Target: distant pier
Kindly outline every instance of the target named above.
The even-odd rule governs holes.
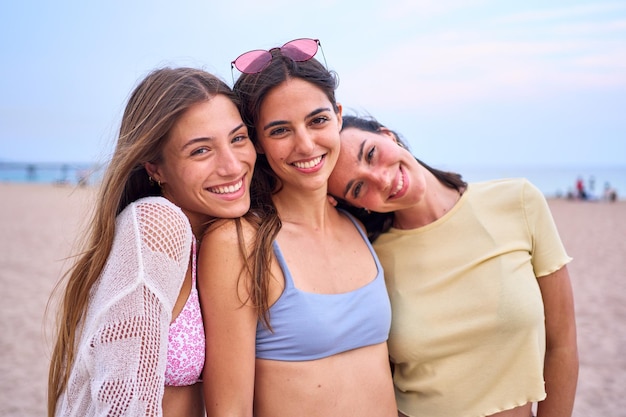
[[[0,181],[9,182],[25,182],[84,185],[93,184],[99,182],[102,170],[102,166],[97,164],[83,163],[41,162],[14,162],[0,161]]]

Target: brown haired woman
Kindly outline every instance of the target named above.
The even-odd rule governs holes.
[[[105,175],[84,249],[69,272],[60,311],[58,335],[49,373],[48,416],[204,416],[200,377],[204,365],[205,339],[196,284],[196,240],[200,238],[207,223],[215,218],[240,216],[249,209],[249,188],[256,155],[236,105],[237,100],[225,83],[204,71],[188,68],[164,68],[152,72],[136,87],[126,107],[116,148]]]

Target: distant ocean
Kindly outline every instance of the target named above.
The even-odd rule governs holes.
[[[461,174],[466,181],[474,182],[500,178],[525,177],[538,187],[548,197],[565,197],[569,193],[574,192],[576,181],[579,177],[583,179],[587,192],[594,196],[601,198],[606,185],[616,190],[619,200],[626,200],[626,166],[555,166],[549,167],[525,166],[498,166],[480,167],[474,166],[448,167],[435,165],[435,168],[452,170]],[[99,183],[102,177],[104,167],[100,165],[87,163],[26,163],[4,162],[0,161],[0,182],[39,183],[61,183],[75,185],[81,183],[92,185]]]

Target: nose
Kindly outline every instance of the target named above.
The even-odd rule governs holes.
[[[370,180],[375,187],[381,191],[385,191],[390,189],[392,181],[391,174],[390,170],[386,168],[377,168],[379,169],[371,170],[369,174]]]
[[[226,148],[218,155],[217,164],[217,171],[218,175],[225,177],[234,177],[241,173],[242,169],[242,162],[237,154],[234,150],[230,148]]]
[[[305,155],[309,155],[313,151],[315,147],[315,142],[313,138],[313,134],[305,129],[303,129],[297,133],[296,138],[296,142],[295,146],[298,153]]]

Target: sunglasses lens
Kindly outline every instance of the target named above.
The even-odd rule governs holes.
[[[263,70],[268,64],[272,58],[271,54],[267,51],[261,50],[254,50],[245,53],[239,56],[234,62],[236,68],[243,73],[252,74],[257,73]]]
[[[241,55],[231,63],[241,72],[248,74],[254,74],[263,71],[272,60],[272,52],[263,50],[252,50]],[[281,53],[292,60],[298,62],[306,61],[312,58],[318,51],[319,41],[315,39],[301,38],[285,43],[280,49]],[[276,48],[271,49],[275,50]]]
[[[282,54],[297,62],[307,61],[313,57],[317,52],[318,46],[318,42],[313,39],[304,38],[291,41],[282,46],[281,49]]]

